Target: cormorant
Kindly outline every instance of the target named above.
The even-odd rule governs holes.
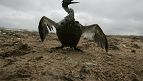
[[[100,28],[98,24],[88,25],[90,26],[85,26],[81,25],[78,21],[75,21],[74,16],[74,11],[73,9],[68,7],[68,5],[76,3],[80,3],[78,2],[73,2],[73,0],[63,0],[62,2],[62,6],[64,9],[68,14],[65,18],[58,23],[57,23],[50,19],[45,16],[42,17],[39,23],[39,27],[38,25],[40,37],[42,41],[43,42],[46,36],[49,32],[53,30],[53,25],[56,29],[56,33],[62,45],[60,47],[56,47],[56,49],[63,48],[63,47],[67,47],[74,48],[74,50],[82,51],[76,47],[79,41],[82,34],[84,35],[88,35],[86,33],[90,34],[91,36],[92,34],[92,39],[96,42],[97,42],[100,47],[104,49],[104,47],[107,52],[108,50],[108,42],[106,36],[103,32],[101,28]],[[49,30],[47,29],[49,28]],[[47,27],[48,25],[48,28]]]

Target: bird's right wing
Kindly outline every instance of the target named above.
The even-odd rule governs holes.
[[[108,41],[106,36],[102,30],[99,26],[98,24],[92,24],[94,25],[84,26],[81,27],[83,34],[85,37],[90,39],[93,40],[98,43],[98,44],[101,48],[105,48],[105,49],[108,53]]]
[[[50,29],[51,32],[53,30],[53,26],[56,28],[58,24],[52,20],[44,16],[40,19],[40,20],[38,28],[39,30],[39,34],[42,41],[43,42],[46,37],[47,33],[48,35]],[[47,29],[49,28],[49,30]],[[48,25],[48,28],[47,27]]]

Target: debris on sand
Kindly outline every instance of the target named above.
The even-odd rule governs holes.
[[[137,44],[133,44],[132,47],[138,49],[142,48]]]
[[[18,56],[25,55],[23,54],[28,54],[29,53],[31,49],[28,45],[29,44],[24,44],[20,41],[15,41],[17,42],[13,42],[13,44],[6,44],[2,46],[7,46],[5,47],[10,46],[10,47],[3,52],[0,52],[0,56],[5,57]]]
[[[119,50],[119,47],[115,45],[111,44],[110,44],[109,48],[111,49],[109,50]]]

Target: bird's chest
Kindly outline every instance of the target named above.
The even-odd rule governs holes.
[[[58,34],[59,33],[72,34],[80,33],[81,31],[80,26],[74,22],[63,22],[65,23],[61,23],[59,27],[57,29]]]

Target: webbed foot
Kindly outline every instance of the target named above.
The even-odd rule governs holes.
[[[54,47],[50,49],[60,49],[64,48],[64,46],[60,46],[58,47]]]
[[[74,50],[80,52],[82,52],[83,54],[84,51],[78,48],[74,47]]]

